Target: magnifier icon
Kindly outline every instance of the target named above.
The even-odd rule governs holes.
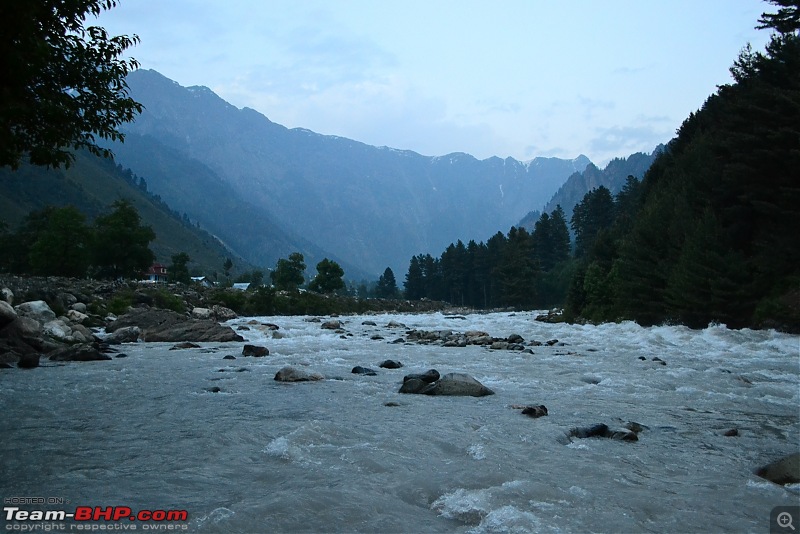
[[[789,528],[793,531],[797,530],[793,527],[793,522],[792,515],[788,512],[783,512],[777,515],[777,523],[779,527],[785,528]]]

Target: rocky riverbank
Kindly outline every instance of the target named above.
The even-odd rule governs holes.
[[[374,299],[364,300],[307,293],[284,293],[268,290],[262,293],[176,284],[153,284],[124,281],[109,281],[55,277],[30,277],[2,275],[0,279],[0,364],[5,366],[36,367],[41,357],[62,361],[77,360],[81,361],[109,359],[114,352],[113,345],[140,340],[145,341],[210,342],[243,341],[242,337],[228,327],[219,324],[243,313],[256,314],[274,313],[276,309],[286,309],[287,314],[315,313],[318,308],[323,313],[347,313],[377,311],[412,312],[422,313],[444,309],[445,303],[426,301],[417,302]]]

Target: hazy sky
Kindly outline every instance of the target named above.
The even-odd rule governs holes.
[[[142,42],[130,52],[145,68],[154,69],[184,86],[205,85],[237,107],[252,107],[279,124],[432,155],[464,151],[482,159],[495,155],[526,160],[540,155],[572,158],[583,153],[598,164],[638,151],[649,152],[659,143],[668,141],[689,113],[698,109],[718,85],[730,82],[729,68],[746,42],[761,51],[769,36],[766,31],[753,29],[760,14],[773,6],[754,0],[400,0],[122,0],[120,5],[101,16],[99,22],[113,34],[138,34]]]

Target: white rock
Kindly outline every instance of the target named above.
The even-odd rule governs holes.
[[[14,295],[12,291],[8,288],[4,287],[4,288],[0,289],[0,301],[4,301],[13,306]]]
[[[87,318],[88,320],[88,315],[72,309],[67,312],[67,317],[71,322],[76,323],[83,323]]]
[[[211,319],[212,315],[212,311],[207,308],[195,307],[191,313],[193,318],[200,319],[204,320]]]
[[[18,315],[31,318],[43,325],[56,319],[56,315],[44,301],[38,300],[23,303],[15,307],[15,309]]]
[[[43,324],[43,330],[44,334],[57,339],[67,341],[72,341],[68,339],[72,334],[72,329],[60,320],[53,320]]]

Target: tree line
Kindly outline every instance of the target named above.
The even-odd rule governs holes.
[[[557,212],[541,216],[532,233],[513,227],[506,236],[499,232],[485,243],[451,244],[438,259],[424,254],[411,259],[405,282],[406,297],[439,299],[480,308],[507,306],[527,308],[563,306],[569,320],[612,321],[630,319],[646,325],[674,322],[701,328],[715,321],[732,327],[775,326],[800,331],[800,246],[795,229],[800,218],[800,189],[797,172],[800,162],[800,8],[796,0],[774,0],[778,13],[762,15],[759,27],[774,30],[764,53],[745,48],[731,69],[734,82],[723,86],[683,122],[676,136],[657,157],[641,182],[631,177],[615,198],[604,186],[589,192],[575,208],[570,224],[575,240],[570,244],[565,222]]]
[[[524,228],[512,227],[506,235],[499,231],[485,243],[472,240],[465,245],[462,241],[449,245],[439,258],[434,258],[429,254],[412,256],[404,284],[406,298],[413,299],[443,300],[458,305],[479,308],[490,308],[502,306],[534,307],[557,301],[560,272],[570,253],[570,239],[563,211],[560,206],[550,214],[543,214],[536,223],[534,231],[530,233]]]
[[[0,230],[0,270],[21,274],[50,275],[74,277],[119,278],[137,278],[153,263],[155,256],[148,246],[156,237],[152,227],[143,224],[137,211],[127,200],[120,200],[113,203],[108,212],[99,216],[90,224],[83,213],[73,206],[59,207],[50,206],[27,215],[18,229],[12,233],[5,224]]]

